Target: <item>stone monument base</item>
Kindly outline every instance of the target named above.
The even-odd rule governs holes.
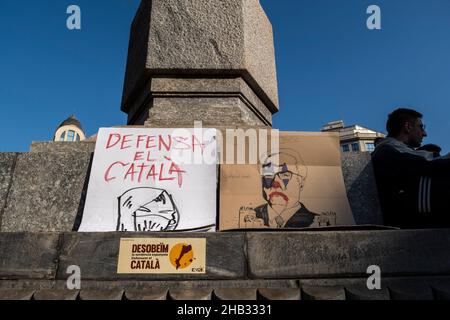
[[[201,275],[168,275],[116,274],[120,237],[149,237],[147,233],[0,233],[0,255],[3,261],[0,267],[0,299],[54,299],[159,300],[164,299],[187,300],[206,300],[210,299],[231,300],[309,300],[359,300],[450,299],[450,286],[448,250],[450,243],[450,230],[361,230],[357,231],[344,231],[232,232],[197,234],[187,233],[154,233],[151,237],[160,238],[174,237],[181,238],[204,237],[207,242],[206,273]],[[381,290],[368,290],[367,285],[367,268],[371,265],[378,265],[382,271]],[[67,290],[68,267],[73,265],[79,266],[81,271],[81,290]]]

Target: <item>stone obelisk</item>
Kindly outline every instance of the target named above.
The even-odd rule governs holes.
[[[258,0],[142,0],[132,24],[121,110],[128,114],[128,125],[142,125],[160,127],[193,126],[194,121],[202,121],[204,126],[264,126],[271,127],[273,114],[278,111],[278,95],[272,26]]]

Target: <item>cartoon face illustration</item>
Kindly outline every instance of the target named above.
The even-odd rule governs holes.
[[[300,163],[301,159],[298,155],[292,154],[292,151],[280,151],[279,153],[273,154],[269,154],[263,163],[261,168],[262,186],[263,197],[272,208],[277,212],[281,212],[297,205],[300,201],[300,196],[307,174],[307,168]]]
[[[152,231],[175,230],[178,224],[180,216],[172,197],[168,192],[162,189],[150,188],[136,188],[127,191],[118,198],[118,216],[117,231]]]
[[[308,227],[312,225],[319,214],[309,211],[301,201],[301,195],[307,175],[307,168],[303,163],[302,159],[298,153],[294,150],[288,149],[281,149],[276,153],[272,153],[267,155],[261,165],[262,195],[266,203],[253,208],[241,207],[240,213],[240,225],[250,229],[262,225],[266,227],[279,228],[299,228]]]

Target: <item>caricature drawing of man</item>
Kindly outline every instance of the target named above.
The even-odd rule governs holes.
[[[307,175],[307,168],[302,162],[301,158],[294,150],[284,149],[280,149],[278,153],[268,154],[261,167],[262,189],[262,194],[267,203],[255,208],[256,218],[262,219],[266,227],[279,228],[296,228],[309,227],[314,223],[315,217],[320,215],[308,210],[300,200],[301,193],[303,189]]]
[[[118,198],[118,212],[117,231],[170,231],[176,229],[179,221],[180,216],[177,208],[170,194],[166,190],[154,188],[135,188],[127,191]]]

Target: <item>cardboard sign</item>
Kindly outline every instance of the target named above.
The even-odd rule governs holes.
[[[82,221],[79,231],[94,232],[103,231],[215,231],[216,213],[217,164],[216,155],[216,129],[165,129],[135,128],[101,128],[98,134]]]
[[[202,274],[206,273],[206,238],[185,238],[181,239],[165,238],[122,238],[120,244],[117,273],[122,274]]]
[[[221,165],[220,176],[220,215],[219,230],[245,228],[305,228],[318,227],[347,226],[355,224],[346,194],[341,167],[339,139],[337,133],[316,133],[280,132],[278,150],[270,150],[259,155],[258,164]]]

